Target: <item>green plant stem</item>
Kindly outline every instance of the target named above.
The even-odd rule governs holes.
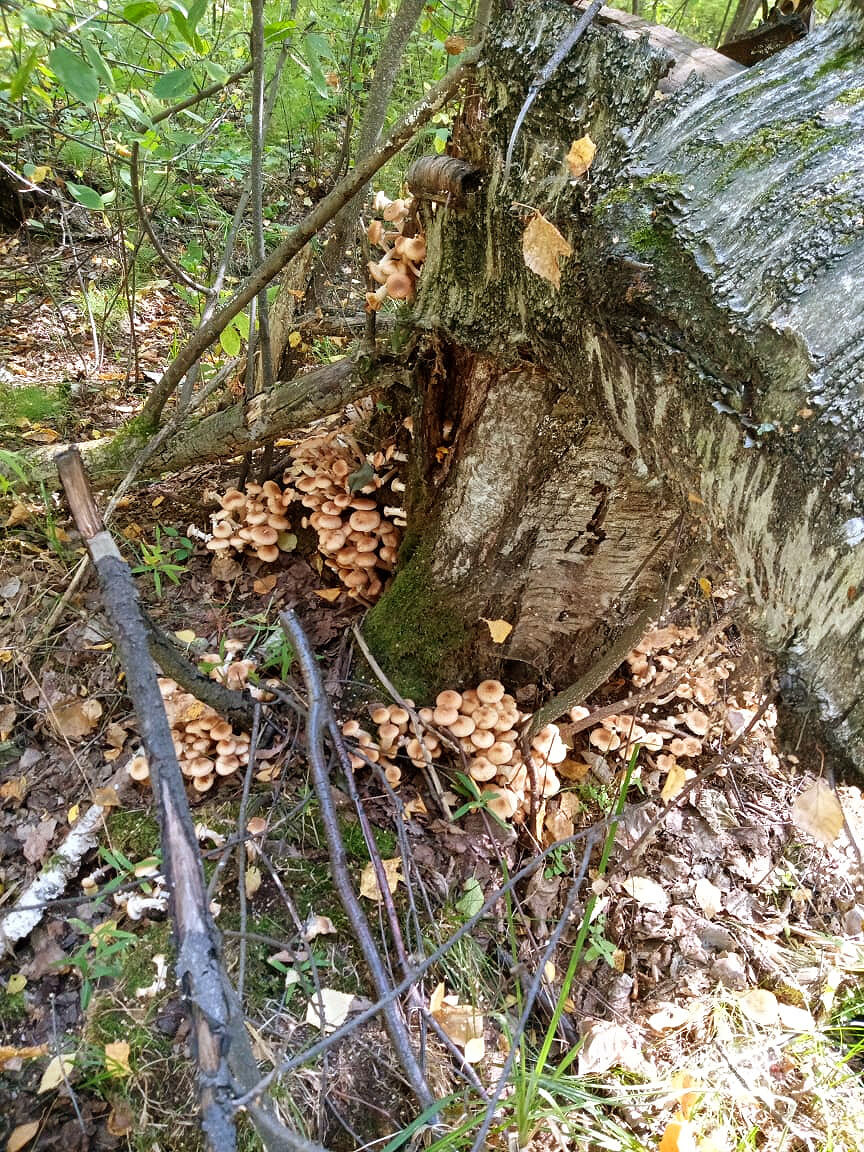
[[[528,1095],[531,1100],[535,1095],[552,1046],[577,967],[580,963],[585,943],[598,897],[593,890],[587,901],[579,932],[571,954],[564,980],[531,1077]],[[598,877],[604,877],[614,844],[618,824],[624,808],[639,750],[638,745],[633,751],[624,775],[603,846],[597,872]]]

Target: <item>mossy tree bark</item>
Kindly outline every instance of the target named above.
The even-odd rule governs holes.
[[[418,469],[410,506],[423,537],[406,543],[406,562],[392,589],[369,616],[366,630],[377,654],[406,689],[421,697],[443,682],[519,662],[555,685],[577,678],[631,632],[661,599],[675,564],[686,566],[700,544],[722,544],[733,557],[762,634],[816,699],[839,745],[864,766],[864,497],[862,365],[864,350],[864,40],[860,6],[838,14],[825,27],[770,61],[709,86],[695,81],[662,101],[655,93],[669,62],[648,40],[611,26],[592,28],[540,94],[520,133],[509,178],[502,172],[508,139],[528,86],[579,15],[556,0],[500,6],[487,43],[482,104],[458,137],[468,159],[485,163],[489,179],[470,204],[428,211],[429,253],[414,318],[429,334],[427,358],[418,365]],[[544,214],[573,245],[558,291],[526,268],[521,254],[526,205]],[[564,158],[571,142],[588,132],[598,147],[589,177],[572,182]],[[482,617],[512,622],[514,630],[503,647],[493,646]],[[452,439],[443,440],[444,423],[453,420]]]

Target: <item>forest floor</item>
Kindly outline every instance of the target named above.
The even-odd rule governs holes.
[[[556,783],[499,820],[444,744],[436,760],[442,792],[407,754],[404,729],[390,738],[369,717],[376,708],[399,708],[363,661],[352,630],[369,606],[341,586],[296,502],[275,563],[206,549],[219,499],[237,480],[236,461],[138,485],[119,505],[112,527],[153,621],[199,667],[250,661],[251,679],[272,688],[251,762],[189,793],[230,974],[242,978],[248,1029],[262,1073],[317,1038],[320,1007],[330,1027],[369,1003],[367,972],[334,890],[296,710],[304,692],[277,613],[298,610],[338,716],[370,760],[355,773],[411,958],[428,955],[528,860],[545,850],[545,864],[456,944],[416,987],[463,1062],[409,1014],[435,1092],[448,1100],[449,1147],[466,1147],[512,1045],[520,1052],[487,1146],[534,1149],[864,1149],[864,890],[864,798],[855,782],[822,783],[822,757],[807,716],[778,711],[772,668],[748,633],[745,610],[720,568],[686,589],[581,713],[560,723]],[[101,811],[94,844],[76,858],[64,892],[45,906],[0,962],[0,1146],[10,1149],[200,1149],[187,1020],[170,972],[171,931],[159,873],[159,835],[148,784],[121,783],[120,771],[139,754],[136,719],[123,687],[97,585],[89,578],[55,613],[85,550],[57,492],[23,493],[11,481],[0,501],[0,918],[28,904],[28,888],[95,804]],[[46,253],[8,235],[0,243],[5,288],[0,303],[0,435],[5,451],[107,435],[136,408],[191,321],[184,301],[158,280],[138,299],[135,372],[127,371],[129,331],[96,336],[68,275],[46,279]],[[287,1075],[277,1097],[285,1119],[334,1150],[385,1146],[415,1115],[379,1025],[370,1023],[316,1064]],[[405,463],[411,436],[384,406],[369,403],[326,423],[329,440],[369,473]],[[370,847],[337,775],[333,781],[349,866],[398,979],[400,954],[370,871]],[[595,850],[585,887],[553,951],[540,963],[583,859],[579,833],[606,826],[619,801],[622,816],[604,869]],[[523,724],[549,695],[542,684],[508,681],[505,663],[486,672],[502,679]],[[287,467],[316,428],[276,445],[276,473]],[[535,1010],[522,1032],[516,1023],[538,964],[543,977]],[[243,845],[234,844],[244,782],[251,787]],[[321,342],[297,349],[309,362],[341,353]],[[99,263],[116,257],[97,245],[85,273],[99,286]],[[636,710],[592,712],[639,692]]]

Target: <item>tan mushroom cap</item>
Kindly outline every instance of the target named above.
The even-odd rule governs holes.
[[[433,713],[433,721],[438,725],[448,727],[457,721],[459,717],[458,711],[454,708],[451,709],[436,707]]]
[[[686,725],[695,736],[706,736],[710,728],[711,724],[709,717],[704,713],[698,710],[694,709],[684,714],[683,719]]]
[[[483,704],[496,704],[501,700],[505,692],[504,686],[500,681],[492,679],[487,679],[478,684],[476,691],[479,701]]]
[[[218,756],[215,762],[215,771],[218,775],[225,776],[230,774],[237,770],[240,766],[240,758],[236,755],[229,755],[227,756]]]
[[[602,726],[591,731],[589,738],[589,743],[604,752],[613,751],[620,747],[621,741],[617,733]]]
[[[465,714],[471,715],[481,705],[475,689],[468,689],[462,695],[461,711]]]
[[[397,725],[401,728],[408,725],[410,721],[410,715],[408,711],[400,706],[390,706],[389,713],[390,722]]]
[[[378,528],[381,522],[381,517],[380,513],[372,509],[362,509],[353,511],[349,520],[350,527],[354,530],[360,532],[368,532]]]
[[[498,774],[499,770],[498,766],[482,756],[478,756],[469,761],[469,773],[474,780],[480,782],[485,782],[493,779]]]
[[[220,502],[223,508],[227,510],[239,510],[245,508],[247,499],[245,494],[236,489],[230,489],[221,497]]]
[[[489,785],[482,790],[483,797],[487,799],[486,806],[488,810],[503,820],[510,819],[515,813],[519,803],[517,794],[509,788],[493,785]]]
[[[400,783],[401,779],[401,769],[396,765],[391,763],[386,766],[384,772],[385,778],[390,785],[394,787]]]
[[[657,755],[656,760],[657,768],[667,773],[670,771],[676,766],[677,762],[676,758],[672,755],[664,754]]]
[[[421,722],[427,725],[434,722],[434,710],[428,707],[424,707],[419,710],[418,715]]]
[[[436,706],[447,709],[460,709],[463,697],[460,693],[453,690],[442,690],[436,698]]]
[[[495,765],[501,765],[509,763],[513,758],[515,749],[513,745],[505,742],[497,741],[490,746],[486,752],[486,758]]]
[[[398,300],[406,300],[412,297],[414,293],[414,279],[409,272],[400,268],[388,275],[385,286],[388,294],[391,298]]]
[[[455,720],[449,726],[451,731],[456,738],[463,739],[469,737],[475,730],[476,726],[472,718],[463,714],[458,714]]]
[[[213,536],[214,537],[207,541],[206,546],[207,549],[215,552],[227,550],[231,545],[230,540]]]
[[[395,724],[389,723],[380,724],[378,731],[379,739],[383,748],[389,748],[396,744],[400,735],[400,730]]]
[[[232,737],[233,733],[231,724],[220,718],[210,726],[210,735],[213,740],[218,741],[228,740]]]
[[[685,736],[671,740],[667,748],[671,754],[676,757],[694,757],[699,755],[702,750],[702,742],[694,736]]]
[[[134,780],[138,782],[142,782],[148,779],[150,774],[148,761],[145,755],[137,755],[132,758],[129,763],[127,769],[129,776]]]
[[[247,821],[246,828],[249,835],[254,837],[259,836],[266,832],[268,823],[266,818],[261,816],[254,816]]]
[[[390,719],[390,710],[388,706],[384,705],[373,705],[370,710],[370,716],[373,723],[379,725],[388,723]],[[344,726],[343,731],[347,735],[353,735],[354,733],[345,732]],[[356,720],[349,723],[356,724]],[[359,725],[356,726],[359,730]]]
[[[569,716],[572,723],[578,723],[590,715],[590,709],[582,705],[578,705],[571,708],[569,712]]]
[[[215,777],[213,773],[202,776],[195,776],[192,780],[192,786],[198,793],[203,793],[211,789],[215,781]]]
[[[484,751],[491,748],[496,742],[495,735],[491,730],[478,728],[471,733],[468,739],[473,747]]]
[[[488,705],[481,705],[472,714],[472,718],[477,729],[493,730],[499,719],[498,711],[494,706]]]

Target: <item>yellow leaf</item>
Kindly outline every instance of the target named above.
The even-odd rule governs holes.
[[[498,644],[504,643],[512,631],[512,625],[503,619],[491,620],[485,618],[481,618],[487,624],[493,643]]]
[[[8,663],[12,661],[13,657],[13,650],[6,648],[4,649],[0,649],[0,663]]]
[[[685,1119],[689,1119],[693,1108],[699,1099],[701,1092],[696,1090],[697,1082],[693,1075],[685,1070],[680,1070],[673,1073],[672,1080],[673,1087],[679,1091],[678,1101],[681,1114]]]
[[[110,1077],[119,1078],[125,1077],[131,1074],[131,1069],[129,1064],[130,1046],[127,1041],[115,1041],[104,1044],[106,1071]]]
[[[196,633],[190,629],[185,629],[183,630],[175,631],[174,635],[181,643],[190,644],[196,639]]]
[[[30,513],[27,507],[19,501],[14,504],[6,521],[3,527],[10,528],[15,527],[27,521],[30,517]]]
[[[40,1125],[40,1121],[33,1121],[15,1127],[12,1131],[7,1141],[6,1148],[6,1152],[20,1152],[33,1138],[38,1133]]]
[[[577,179],[584,175],[590,168],[596,153],[596,146],[587,132],[584,136],[572,142],[566,160],[572,178]]]
[[[152,501],[151,506],[153,508],[157,508],[163,503],[165,499],[165,495],[159,495]]]
[[[261,887],[262,879],[261,871],[256,867],[250,867],[246,869],[244,880],[246,895],[248,899],[252,899]]]
[[[327,589],[319,589],[315,590],[315,594],[327,602],[332,603],[338,599],[342,591],[340,588],[329,588]]]
[[[110,786],[103,787],[94,789],[92,796],[93,803],[104,808],[116,807],[120,807],[120,801],[115,788]]]
[[[22,803],[26,795],[27,789],[27,781],[26,776],[21,776],[9,780],[0,785],[0,800],[11,800],[18,804]]]
[[[77,822],[80,812],[80,806],[77,804],[71,806],[67,814],[67,822],[71,825]]]
[[[130,522],[122,531],[122,533],[125,538],[129,540],[136,540],[141,537],[143,530],[138,522]]]
[[[20,1061],[39,1058],[47,1054],[49,1050],[47,1043],[36,1046],[26,1046],[22,1047],[6,1046],[0,1046],[0,1070],[7,1063],[13,1060]]]
[[[70,1056],[54,1056],[49,1062],[44,1071],[36,1094],[41,1094],[54,1090],[64,1083],[66,1078],[74,1065],[74,1059]]]
[[[444,983],[440,982],[433,991],[430,997],[429,1006],[430,1014],[435,1015],[440,1009],[443,1004],[446,989]]]
[[[677,763],[668,771],[661,794],[661,798],[666,804],[675,799],[682,791],[686,782],[686,770],[681,764]]]
[[[81,739],[89,734],[96,725],[103,712],[102,704],[96,699],[84,700],[74,697],[55,707],[50,715],[55,727],[62,736],[69,740]]]
[[[711,599],[713,592],[713,587],[710,580],[702,576],[698,581],[699,586],[706,599]]]
[[[843,811],[833,790],[824,780],[818,779],[812,786],[797,797],[792,807],[792,819],[798,829],[827,846],[832,844],[844,827]]]
[[[51,172],[51,167],[44,165],[40,165],[35,167],[29,177],[30,181],[34,184],[40,184]]]
[[[302,336],[300,332],[295,330],[290,333],[288,339],[289,347],[296,348],[302,343]]]
[[[270,593],[274,589],[277,579],[277,574],[274,573],[263,577],[255,579],[253,583],[253,590],[260,595],[265,595]]]
[[[380,902],[382,898],[372,862],[370,861],[364,868],[361,874],[360,887],[360,895],[372,901]],[[400,869],[402,864],[401,857],[381,861],[383,866],[390,894],[395,893],[399,880],[403,879]]]
[[[317,1028],[321,1027],[322,1023],[320,1018],[319,1009],[323,1007],[324,1023],[325,1030],[330,1031],[340,1026],[345,1020],[355,999],[354,994],[328,988],[321,988],[320,997],[314,994],[307,1005],[306,1022]]]
[[[22,438],[33,443],[48,444],[52,443],[60,439],[60,435],[56,430],[42,427],[37,427],[30,431],[23,433]]]
[[[15,973],[9,977],[7,984],[7,993],[10,995],[15,995],[23,991],[27,983],[26,977],[21,973]]]
[[[524,262],[529,269],[551,283],[557,290],[560,286],[560,272],[559,259],[565,259],[572,254],[572,248],[554,225],[537,212],[532,218],[525,229],[522,242]]]
[[[667,1124],[658,1147],[658,1152],[695,1152],[696,1147],[693,1132],[689,1122],[679,1115]]]

